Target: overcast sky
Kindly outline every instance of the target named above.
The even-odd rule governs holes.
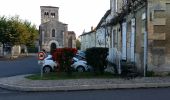
[[[19,16],[21,19],[30,21],[38,27],[40,24],[40,6],[54,6],[59,7],[59,21],[64,23],[68,24],[68,30],[71,31],[75,31],[75,32],[77,36],[83,33],[84,28],[86,32],[91,30],[91,26],[96,27],[100,20],[108,9],[110,8],[110,0],[1,0],[0,7],[0,16],[2,16],[4,15],[8,17],[8,16],[12,16],[19,15]]]

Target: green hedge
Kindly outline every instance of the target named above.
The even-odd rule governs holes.
[[[87,63],[93,67],[94,71],[94,72],[98,74],[98,73],[103,74],[104,72],[104,70],[107,65],[106,56],[107,58],[108,52],[108,48],[94,47],[95,48],[90,48],[86,50],[86,57]]]
[[[38,47],[28,47],[27,50],[28,48],[28,53],[37,53],[38,51]]]

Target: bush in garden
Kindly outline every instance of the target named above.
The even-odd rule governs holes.
[[[104,73],[104,69],[106,68],[104,68],[107,64],[106,58],[108,54],[108,48],[94,47],[95,48],[90,48],[86,50],[86,57],[87,63],[93,67],[94,68],[94,72],[97,74],[99,71],[101,75],[102,74]]]
[[[54,61],[55,60],[58,64],[58,71],[64,71],[68,74],[70,75],[72,72],[71,67],[72,59],[77,52],[77,49],[73,48],[57,48],[57,49],[53,51],[52,56]]]

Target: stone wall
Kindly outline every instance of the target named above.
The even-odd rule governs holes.
[[[41,24],[44,23],[48,22],[52,20],[60,21],[59,20],[59,16],[58,12],[59,8],[58,7],[48,6],[42,6],[40,7],[41,9]]]
[[[148,11],[149,14],[148,19],[148,26],[149,32],[148,36],[149,42],[148,40],[149,46],[148,58],[149,70],[151,70],[159,73],[160,72],[166,72],[170,71],[170,51],[170,39],[169,41],[170,35],[170,15],[170,4],[169,0],[149,0]]]
[[[67,31],[69,32],[65,32],[64,35],[64,47],[75,48],[76,48],[76,34],[72,31]]]
[[[21,53],[21,46],[19,45],[14,45],[11,50],[11,57],[15,56],[18,57]]]

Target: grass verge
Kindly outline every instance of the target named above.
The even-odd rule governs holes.
[[[28,76],[26,76],[27,79],[36,80],[58,80],[73,79],[82,79],[97,78],[115,78],[116,76],[110,73],[105,73],[102,75],[95,75],[94,73],[88,72],[84,72],[80,73],[76,72],[73,72],[72,75],[67,75],[66,73],[62,72],[59,73],[55,72],[51,72],[53,73],[43,74],[43,77],[40,76],[40,74],[35,74]]]

